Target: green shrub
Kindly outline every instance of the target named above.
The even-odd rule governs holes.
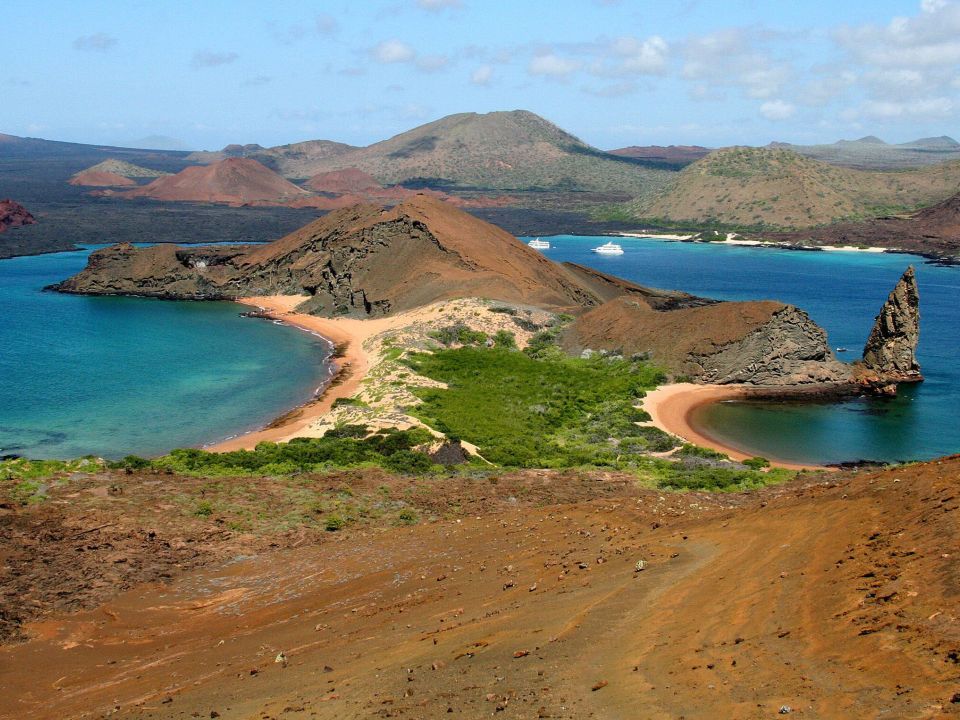
[[[386,458],[383,464],[386,468],[402,474],[421,474],[430,471],[433,465],[431,458],[422,452],[403,449],[395,452]]]
[[[742,464],[753,469],[758,470],[762,468],[770,467],[770,461],[765,458],[758,456],[756,456],[742,461]]]
[[[696,457],[710,459],[725,460],[729,460],[728,456],[720,452],[707,448],[701,447],[691,444],[684,444],[676,454],[677,457]]]
[[[134,455],[128,455],[118,461],[108,463],[108,467],[112,469],[136,470],[150,468],[153,464],[150,460]]]
[[[213,513],[213,507],[209,501],[203,500],[198,503],[194,511],[194,515],[200,517],[210,517]]]
[[[333,532],[339,531],[345,527],[347,523],[345,518],[338,514],[331,514],[326,517],[324,523],[324,527],[326,531]]]
[[[418,521],[418,516],[412,509],[404,509],[399,514],[397,519],[399,524],[404,525],[415,525]]]
[[[340,438],[364,438],[369,434],[369,430],[368,426],[361,424],[340,424],[329,430],[325,433],[325,437],[333,439]],[[298,438],[294,440],[304,440],[304,438]],[[335,402],[334,407],[337,407]]]
[[[501,349],[516,349],[517,345],[514,333],[504,330],[499,330],[494,336],[494,347]]]

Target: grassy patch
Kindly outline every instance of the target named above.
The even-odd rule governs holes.
[[[530,354],[502,349],[463,348],[411,355],[408,362],[416,372],[447,384],[447,388],[415,388],[423,403],[411,411],[425,422],[443,432],[477,444],[483,457],[499,465],[526,467],[565,467],[587,465],[615,466],[621,453],[619,445],[628,439],[634,449],[646,447],[648,439],[658,432],[635,424],[648,416],[634,407],[645,392],[664,380],[662,371],[643,363],[602,358],[576,359],[548,352],[549,342],[538,343]]]
[[[151,462],[152,468],[199,476],[286,475],[309,472],[321,472],[335,468],[378,466],[403,474],[417,474],[431,471],[434,467],[428,455],[414,449],[431,441],[432,437],[427,431],[419,428],[408,430],[385,429],[371,435],[366,427],[361,425],[346,425],[333,429],[323,438],[297,438],[287,443],[259,443],[253,451],[244,450],[222,453],[215,453],[194,449],[178,449]]]

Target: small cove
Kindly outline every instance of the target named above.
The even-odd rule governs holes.
[[[927,264],[922,257],[899,253],[813,252],[623,237],[616,240],[625,250],[622,256],[601,256],[590,251],[611,238],[562,235],[549,238],[553,247],[544,254],[554,260],[578,262],[653,287],[672,288],[722,300],[776,299],[799,306],[827,331],[832,348],[847,348],[836,356],[846,362],[858,359],[878,311],[905,268],[912,263],[916,267],[921,299],[921,337],[918,355],[926,381],[918,386],[903,388],[896,399],[859,398],[840,403],[760,402],[723,402],[698,408],[690,419],[701,430],[725,444],[750,453],[800,463],[820,464],[864,460],[891,461],[927,459],[960,451],[960,424],[956,421],[960,400],[960,268]]]
[[[73,296],[41,291],[43,287],[78,272],[85,264],[90,250],[0,260],[0,294],[6,311],[0,315],[0,454],[15,454],[38,458],[63,458],[92,454],[114,459],[128,454],[157,455],[176,447],[200,446],[263,426],[278,415],[309,399],[328,376],[329,345],[319,337],[265,320],[239,317],[243,307],[230,302],[173,302],[137,298]]]

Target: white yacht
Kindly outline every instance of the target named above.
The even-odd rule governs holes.
[[[534,249],[543,250],[552,248],[549,241],[542,240],[538,237],[528,242],[528,246]]]
[[[619,244],[615,244],[612,241],[598,247],[592,249],[592,252],[600,254],[615,255],[620,255],[624,252],[622,248]]]

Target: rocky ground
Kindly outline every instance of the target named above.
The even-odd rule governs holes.
[[[788,484],[748,494],[682,494],[642,489],[626,474],[534,471],[433,479],[397,478],[374,470],[286,479],[209,479],[90,471],[42,488],[43,502],[8,497],[0,511],[0,587],[8,633],[0,654],[1,718],[141,717],[146,718],[426,717],[717,718],[949,717],[960,712],[957,551],[960,457],[926,464],[823,475],[803,474]],[[311,521],[309,495],[364,506],[368,513],[337,533]],[[390,520],[400,506],[409,512],[403,525]]]

